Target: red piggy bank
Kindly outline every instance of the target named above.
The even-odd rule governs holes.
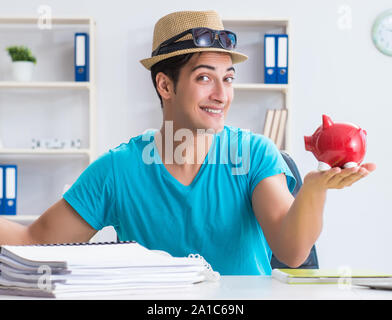
[[[332,167],[339,167],[343,168],[354,167],[358,165],[363,161],[366,151],[366,131],[353,124],[347,123],[334,123],[327,115],[323,115],[322,118],[323,124],[316,130],[312,136],[304,136],[306,151],[311,151],[319,162],[318,170],[323,171],[328,170]]]

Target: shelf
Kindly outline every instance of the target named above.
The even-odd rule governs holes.
[[[17,215],[0,215],[1,218],[27,225],[38,219],[45,210],[58,200],[60,192],[66,184],[71,185],[85,169],[97,156],[97,123],[96,48],[96,24],[93,18],[88,15],[76,16],[52,16],[42,13],[33,15],[7,16],[0,14],[0,27],[2,48],[14,42],[27,43],[38,57],[40,56],[43,64],[33,81],[27,82],[17,82],[11,76],[0,79],[0,119],[1,135],[0,162],[18,165],[18,184]],[[85,32],[89,35],[88,48],[89,74],[90,82],[76,82],[73,75],[74,45],[74,36],[76,32]],[[68,144],[66,149],[32,148],[31,136],[58,136],[69,139],[69,129],[84,141],[80,149]],[[45,108],[54,104],[57,108]],[[68,106],[72,108],[59,108]]]
[[[93,23],[93,22],[92,18],[86,17],[55,17],[50,20],[51,23],[57,25],[73,25],[88,24]],[[0,17],[0,24],[38,24],[40,18],[36,17]]]
[[[90,82],[85,82],[63,81],[41,82],[26,82],[6,81],[0,81],[0,88],[30,88],[37,89],[35,88],[50,89],[90,89]]]
[[[274,84],[254,83],[236,83],[238,84],[233,84],[233,88],[236,90],[250,90],[271,91],[280,91],[286,93],[288,89],[288,85],[286,84]]]
[[[266,34],[286,34],[289,36],[288,48],[291,52],[291,38],[290,33],[291,25],[290,18],[282,16],[274,17],[248,17],[224,16],[222,18],[225,29],[231,30],[236,33],[239,39],[237,50],[244,53],[248,56],[248,63],[238,64],[238,75],[237,79],[232,86],[234,90],[235,97],[235,105],[240,107],[234,108],[233,112],[239,112],[230,118],[231,124],[238,127],[249,128],[256,133],[263,132],[262,123],[266,121],[265,117],[268,109],[287,109],[289,115],[286,120],[284,136],[282,148],[290,153],[291,147],[291,105],[290,101],[291,91],[291,81],[287,84],[265,84],[265,70],[264,62],[265,54],[265,47],[264,38]],[[290,69],[292,58],[290,53],[288,65],[288,76],[291,77],[291,70]],[[245,116],[243,111],[246,107],[247,112]]]
[[[248,26],[279,26],[286,27],[288,23],[289,19],[287,18],[274,18],[256,19],[258,18],[252,19],[253,18],[248,19],[228,18],[224,18],[223,21],[224,25],[228,24],[233,25]]]
[[[89,155],[91,150],[87,149],[34,149],[30,149],[4,148],[0,148],[0,155],[5,154],[9,154],[16,155],[14,154],[27,155]]]
[[[36,220],[40,215],[0,215],[0,217],[4,218],[8,220],[21,223],[22,222],[32,222]]]

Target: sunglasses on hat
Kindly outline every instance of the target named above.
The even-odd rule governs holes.
[[[231,31],[225,30],[215,30],[203,27],[189,29],[165,41],[159,45],[157,49],[153,51],[151,56],[157,56],[155,55],[165,54],[176,51],[184,49],[199,47],[212,47],[221,48],[229,50],[233,50],[236,46],[237,42],[237,37],[235,33]],[[192,40],[188,40],[177,42],[176,41],[184,36],[191,33],[193,38]]]

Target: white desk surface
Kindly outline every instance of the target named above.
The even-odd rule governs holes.
[[[170,292],[138,295],[110,296],[103,296],[95,297],[92,295],[87,297],[81,297],[81,299],[122,299],[165,300],[219,300],[223,299],[232,300],[239,300],[243,299],[252,300],[270,299],[297,300],[353,300],[392,299],[392,290],[377,290],[356,286],[340,286],[337,284],[286,284],[278,281],[267,276],[222,276],[219,282],[206,282],[198,284],[186,289],[177,290]],[[0,299],[31,299],[31,298],[11,296],[0,296]],[[74,297],[71,299],[78,299],[78,297]]]

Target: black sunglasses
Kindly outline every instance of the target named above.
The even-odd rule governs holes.
[[[189,29],[163,42],[159,45],[157,49],[152,52],[152,56],[168,53],[182,49],[185,49],[195,47],[212,47],[223,48],[228,50],[232,50],[236,47],[237,41],[237,37],[235,33],[231,31],[227,30],[215,30],[203,27]],[[174,42],[189,33],[192,33],[193,39],[191,40],[187,40],[175,43],[177,42]],[[216,39],[218,39],[218,46],[216,40]]]

